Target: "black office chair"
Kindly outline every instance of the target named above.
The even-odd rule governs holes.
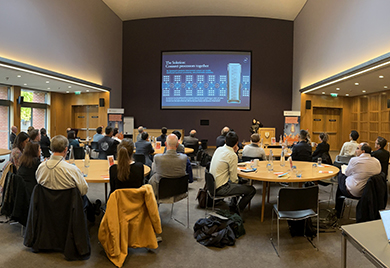
[[[241,196],[241,194],[229,195],[217,195],[216,192],[215,180],[212,174],[207,171],[205,171],[206,188],[207,190],[208,195],[206,197],[206,210],[205,215],[207,215],[207,210],[208,198],[211,198],[213,201],[212,208],[212,212],[214,212],[215,208],[215,201],[217,200],[221,200],[225,198],[237,198]],[[239,211],[238,201],[238,199],[236,203],[237,207],[237,211]]]
[[[318,186],[312,186],[310,187],[302,188],[288,187],[280,189],[277,198],[277,204],[274,204],[273,209],[277,218],[277,250],[274,245],[272,236],[273,234],[273,229],[274,213],[272,213],[271,238],[271,242],[273,245],[278,256],[279,256],[279,220],[291,220],[295,221],[300,220],[305,220],[312,217],[317,217],[317,246],[319,242],[319,202],[318,195],[319,191]],[[316,248],[314,244],[312,245]]]
[[[142,162],[140,163],[145,164],[145,155],[143,154],[134,154],[133,157],[134,161],[137,162]]]
[[[248,162],[255,159],[259,159],[261,162],[263,160],[262,157],[254,157],[242,156],[242,162]]]
[[[96,141],[92,141],[91,144],[91,148],[97,152],[98,152],[98,142]]]
[[[189,203],[188,186],[189,176],[185,174],[185,176],[177,178],[161,178],[159,182],[158,190],[157,203],[159,205],[165,203],[172,203],[171,214],[171,219],[175,220],[184,226],[186,226],[183,223],[173,217],[173,209],[174,203],[179,201],[187,197],[187,228],[189,228]]]
[[[83,147],[75,147],[73,148],[74,152],[75,159],[84,159],[85,155],[85,152]]]

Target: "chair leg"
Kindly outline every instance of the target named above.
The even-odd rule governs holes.
[[[279,249],[279,246],[280,231],[279,229],[280,225],[279,227],[279,218],[277,215],[277,253],[279,258],[280,247]]]
[[[173,219],[173,211],[174,203],[172,203],[171,212],[171,219]]]
[[[187,228],[189,228],[189,197],[187,194]]]
[[[267,203],[269,203],[270,191],[270,182],[267,182]]]

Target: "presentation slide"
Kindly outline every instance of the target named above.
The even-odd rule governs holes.
[[[162,52],[162,64],[161,109],[223,109],[246,110],[250,110],[251,52],[221,51],[181,51],[177,52]]]

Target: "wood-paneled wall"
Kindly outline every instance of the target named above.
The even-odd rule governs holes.
[[[105,101],[105,107],[99,107],[99,125],[107,126],[107,109],[109,108],[110,92],[103,92],[101,93],[88,93],[77,95],[73,94],[69,94],[51,93],[51,104],[49,109],[50,117],[50,134],[52,138],[56,135],[66,135],[66,128],[73,128],[74,124],[72,114],[72,106],[83,105],[99,105],[99,99],[104,97]]]

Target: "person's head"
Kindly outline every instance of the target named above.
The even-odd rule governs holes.
[[[371,153],[371,148],[367,143],[363,142],[364,143],[361,143],[357,146],[356,151],[356,156],[360,156],[363,153]]]
[[[18,129],[16,126],[12,126],[11,129],[12,132],[16,134],[16,133]]]
[[[175,130],[171,133],[177,136],[178,140],[180,140],[181,136],[182,135],[180,131],[176,130]]]
[[[102,127],[98,127],[96,130],[97,134],[102,134]]]
[[[225,126],[221,131],[221,135],[223,136],[227,136],[225,135],[230,131],[229,127]]]
[[[113,132],[113,136],[115,136],[119,133],[119,129],[118,128],[114,128]]]
[[[40,134],[38,129],[34,129],[29,132],[30,141],[39,141],[40,139]]]
[[[144,130],[143,126],[139,126],[138,129],[139,134],[140,133],[144,132]]]
[[[356,130],[352,130],[350,134],[350,139],[351,139],[355,141],[359,138],[359,134]]]
[[[165,135],[167,134],[167,128],[166,127],[162,127],[161,132],[164,136]]]
[[[67,138],[70,140],[71,139],[75,139],[75,132],[73,131],[69,131],[67,134]]]
[[[231,131],[226,134],[225,142],[227,146],[234,147],[236,144],[237,146],[238,140],[238,136],[235,131]]]
[[[40,130],[41,136],[45,136],[46,134],[47,133],[45,128],[41,128]]]
[[[29,126],[27,130],[27,133],[30,134],[30,131],[34,130],[34,127],[33,126]]]
[[[252,124],[254,125],[258,122],[257,121],[254,117],[252,120]]]
[[[329,138],[328,134],[323,132],[324,133],[320,133],[319,137],[321,141],[325,142],[326,144],[328,142],[328,138]]]
[[[105,129],[105,133],[106,135],[111,137],[113,134],[113,128],[111,126],[107,126]]]
[[[71,131],[71,128],[67,128],[66,132],[67,130],[67,133]]]
[[[121,142],[117,147],[118,160],[117,164],[118,166],[117,171],[118,169],[118,178],[120,181],[124,181],[128,179],[130,174],[130,164],[134,149],[134,144],[132,140],[126,138],[121,141]]]
[[[260,135],[257,133],[255,133],[251,135],[251,142],[254,143],[258,143],[260,140]]]
[[[13,148],[19,148],[20,151],[23,151],[24,148],[29,141],[29,136],[28,134],[24,132],[20,132],[16,137],[13,146]]]
[[[300,129],[299,139],[302,141],[307,141],[308,139],[308,131],[302,129],[301,131]]]
[[[190,132],[190,136],[193,137],[195,137],[196,133],[196,130],[191,130]]]
[[[143,140],[147,140],[149,136],[149,135],[145,130],[143,133],[142,131],[141,138]]]
[[[178,141],[178,137],[174,134],[172,133],[167,136],[166,142],[166,146],[167,150],[173,149],[173,151],[174,149],[175,151],[179,144]]]
[[[384,138],[380,136],[378,136],[375,142],[375,148],[378,149],[384,149],[387,143],[387,140]]]
[[[61,135],[58,135],[52,138],[50,147],[52,152],[54,153],[61,154],[64,156],[66,155],[69,144],[69,142],[67,138],[65,136]]]
[[[28,142],[25,147],[23,151],[23,153],[19,161],[20,166],[25,166],[29,168],[31,168],[36,160],[36,158],[40,156],[40,147],[39,143],[35,142]]]

